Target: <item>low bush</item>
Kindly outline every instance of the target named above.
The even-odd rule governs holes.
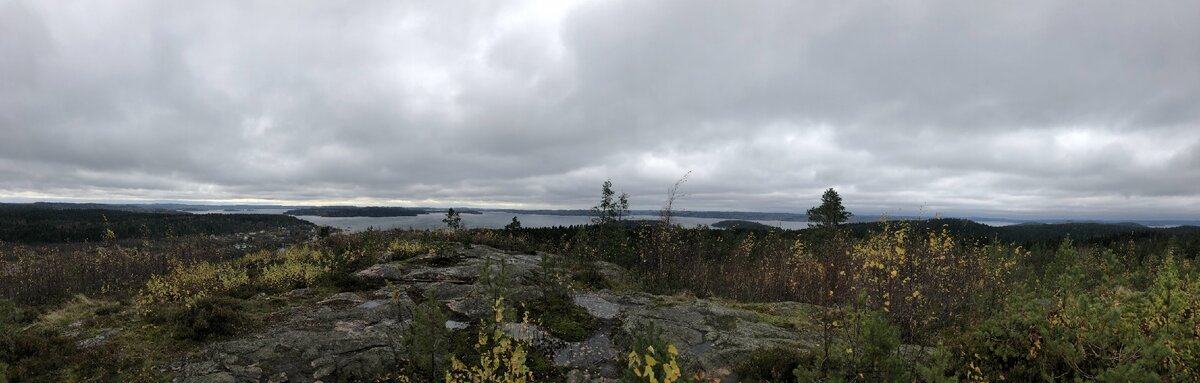
[[[51,328],[60,328],[74,322],[91,319],[97,316],[117,312],[120,308],[120,304],[117,302],[93,299],[87,297],[83,295],[76,295],[72,300],[63,304],[59,308],[49,311],[40,318],[40,323],[48,326]]]
[[[526,342],[512,338],[500,327],[504,321],[504,309],[503,298],[498,298],[493,306],[495,321],[481,325],[475,347],[479,357],[478,363],[467,363],[453,356],[450,361],[450,368],[445,375],[446,383],[488,382],[517,383],[534,381],[533,373],[528,366],[529,351],[530,347]]]
[[[285,291],[312,286],[326,274],[326,270],[320,266],[310,263],[299,261],[287,260],[282,263],[266,266],[256,282],[266,290],[274,292]]]
[[[1014,380],[1193,381],[1200,379],[1200,296],[1200,280],[1189,262],[1179,263],[1169,252],[1154,268],[1147,286],[1140,291],[1121,286],[1126,283],[1132,284],[1133,278],[1120,276],[1120,270],[1103,278],[1109,283],[1091,288],[1078,287],[1096,282],[1087,277],[1089,265],[1101,265],[1103,254],[1078,254],[1068,249],[1057,256],[1081,260],[1084,265],[1073,265],[1052,284],[1057,287],[1047,299],[1034,299],[1027,293],[1015,296],[995,316],[975,327],[958,344],[959,364],[972,366],[967,377],[973,380],[994,380],[1001,376]]]
[[[449,331],[445,326],[447,316],[441,303],[433,299],[428,299],[415,308],[413,319],[403,338],[407,353],[408,369],[412,376],[424,381],[434,381],[443,376],[448,365],[449,346],[450,336]]]
[[[402,260],[434,252],[438,252],[442,251],[442,246],[436,246],[424,241],[412,240],[393,240],[388,246],[388,250],[394,260]]]
[[[196,300],[191,306],[179,307],[169,314],[169,318],[176,338],[198,341],[203,341],[236,334],[242,327],[250,323],[251,319],[246,313],[245,306],[240,300],[228,297],[207,297]]]
[[[18,381],[36,380],[40,377],[44,378],[54,372],[62,369],[71,362],[70,358],[75,354],[74,343],[54,330],[42,328],[25,331],[15,331],[11,329],[0,335],[0,381]]]
[[[570,295],[565,289],[545,290],[542,296],[527,303],[527,308],[531,317],[538,322],[549,332],[562,340],[574,342],[586,340],[596,327],[595,319],[584,309],[574,304]]]
[[[182,303],[188,306],[203,298],[227,292],[250,284],[250,278],[246,270],[231,263],[220,263],[200,262],[196,264],[176,266],[169,274],[152,276],[144,288],[139,292],[137,299],[138,303],[148,308],[158,304],[169,303]]]
[[[383,287],[384,282],[379,280],[369,280],[358,277],[352,273],[344,272],[332,272],[324,275],[322,283],[327,284],[336,288],[342,292],[364,291]]]
[[[794,371],[799,365],[800,356],[795,350],[784,348],[765,348],[752,351],[735,371],[743,382],[796,382]]]
[[[10,299],[6,299],[0,298],[0,334],[8,333],[9,330],[30,319],[30,315],[27,311],[22,309],[17,303]]]
[[[598,290],[611,288],[612,286],[601,272],[595,267],[586,267],[572,274],[572,280],[582,287]]]
[[[899,348],[900,342],[899,331],[877,312],[848,312],[839,320],[837,338],[827,339],[818,347],[800,355],[799,362],[793,373],[796,380],[804,382],[817,381],[888,381],[895,382],[912,380],[911,368],[915,361],[907,359],[901,353]]]
[[[677,360],[678,352],[675,346],[664,339],[661,330],[650,322],[637,328],[634,333],[630,352],[625,356],[627,367],[621,381],[634,383],[647,382],[656,382],[668,383],[685,381],[682,370]]]

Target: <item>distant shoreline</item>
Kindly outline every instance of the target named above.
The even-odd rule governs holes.
[[[310,216],[335,217],[397,217],[445,213],[448,208],[428,207],[379,207],[333,206],[263,205],[248,205],[242,204],[218,205],[175,203],[111,203],[84,203],[35,202],[31,203],[0,203],[0,205],[16,206],[27,205],[51,209],[107,209],[128,211],[177,212],[199,213],[204,212],[239,213],[253,213],[257,210],[285,210],[282,214],[298,216],[297,212],[311,212],[316,209],[339,210],[345,212],[314,214]],[[1010,218],[969,215],[957,216],[946,215],[942,217],[964,219],[994,225],[1082,223],[1125,224],[1130,223],[1159,228],[1181,226],[1200,226],[1200,219],[1135,219],[1125,218],[1097,219],[1033,218]],[[685,217],[728,220],[767,221],[774,222],[807,222],[806,214],[794,213],[737,211],[696,211],[680,210],[672,213],[676,217]],[[592,212],[587,209],[528,209],[454,208],[461,214],[481,214],[485,212],[555,216],[591,216]],[[883,218],[894,221],[931,219],[936,217],[922,216],[906,216],[870,213],[856,214],[850,222],[876,222]],[[410,212],[397,215],[358,215],[365,209],[396,209]],[[632,210],[629,215],[656,216],[660,213],[656,210]]]
[[[283,215],[298,216],[339,217],[369,217],[373,218],[392,217],[410,217],[425,214],[444,212],[446,210],[425,208],[383,207],[368,207],[338,206],[336,207],[319,207],[292,209],[284,212]],[[467,209],[454,209],[460,214],[483,214],[480,211]]]

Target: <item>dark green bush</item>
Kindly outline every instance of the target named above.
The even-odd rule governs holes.
[[[449,365],[448,356],[450,337],[449,330],[444,326],[448,318],[440,302],[433,299],[429,299],[415,308],[412,323],[404,335],[405,348],[407,352],[408,368],[413,378],[418,378],[430,381],[435,381],[444,374]]]
[[[587,267],[572,274],[572,279],[581,286],[592,289],[608,289],[612,287],[602,273],[601,273],[594,267]]]
[[[7,334],[21,323],[31,319],[26,311],[21,309],[13,300],[7,299],[0,299],[0,334]]]
[[[556,382],[561,381],[567,381],[567,374],[568,368],[555,366],[552,359],[540,352],[531,352],[527,357],[526,364],[533,373],[535,377],[539,379],[538,381]]]
[[[541,298],[530,301],[527,305],[531,319],[538,322],[552,334],[565,341],[581,341],[586,340],[596,326],[595,319],[588,314],[585,309],[575,305],[566,289],[546,290]]]
[[[735,371],[743,382],[796,382],[793,372],[799,364],[800,357],[796,351],[783,348],[766,348],[752,351]]]
[[[356,276],[352,273],[344,272],[333,272],[326,275],[323,281],[343,292],[365,291],[378,288],[383,286],[383,282],[372,282]]]
[[[5,367],[0,373],[0,377],[7,381],[17,381],[36,380],[62,368],[69,363],[72,356],[77,353],[73,343],[56,332],[48,329],[25,331],[13,331],[0,335],[0,364]]]
[[[170,316],[176,338],[201,341],[237,334],[239,329],[250,322],[250,318],[247,316],[244,303],[240,300],[229,297],[208,297],[197,300],[191,307],[177,308]]]
[[[793,373],[797,381],[884,381],[895,382],[912,380],[910,366],[915,361],[906,359],[900,352],[899,331],[888,323],[886,319],[877,313],[865,312],[861,313],[851,312],[845,318],[847,322],[838,339],[801,355],[797,366]]]

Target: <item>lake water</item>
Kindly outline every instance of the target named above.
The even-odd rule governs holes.
[[[369,228],[380,229],[433,229],[446,227],[442,220],[445,216],[443,212],[413,216],[397,217],[338,217],[296,216],[315,224],[333,227],[351,231],[361,231]],[[523,226],[531,228],[578,225],[590,223],[590,217],[490,212],[484,212],[480,214],[461,214],[463,225],[467,228],[484,228],[499,229],[510,223],[515,215]],[[197,214],[283,214],[286,209],[248,209],[235,211],[215,210],[193,212]],[[684,217],[675,217],[674,220],[684,227],[693,227],[699,225],[708,226],[724,219]],[[754,221],[767,225],[789,229],[800,229],[808,227],[807,222],[779,221]],[[635,215],[627,218],[638,220],[657,220],[658,216],[647,216]]]
[[[978,223],[986,225],[995,227],[1008,226],[1016,224],[1015,222],[1009,221],[989,221],[986,220],[982,221],[975,221]]]

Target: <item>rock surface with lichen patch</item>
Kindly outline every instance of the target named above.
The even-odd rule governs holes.
[[[431,254],[371,266],[356,273],[356,277],[376,283],[372,290],[334,293],[314,297],[308,304],[280,309],[274,321],[252,335],[209,343],[170,366],[178,382],[335,382],[368,381],[404,367],[407,362],[403,335],[410,324],[417,301],[428,298],[440,302],[452,317],[444,326],[452,331],[475,331],[479,323],[490,318],[493,298],[500,293],[516,305],[540,298],[544,289],[536,284],[547,266],[541,260],[554,255],[513,253],[479,245],[442,254]],[[586,311],[596,323],[590,335],[575,343],[556,338],[532,318],[530,324],[510,323],[501,327],[513,337],[530,341],[534,349],[563,372],[566,381],[615,381],[621,377],[628,343],[639,326],[651,323],[662,330],[665,338],[678,346],[685,369],[710,371],[709,376],[724,376],[724,381],[737,381],[729,372],[752,350],[772,347],[809,348],[817,343],[815,330],[780,319],[799,310],[796,303],[746,305],[680,296],[662,296],[626,291],[572,291],[570,303]],[[632,278],[612,264],[596,264],[603,276],[627,284]],[[304,296],[318,293],[305,290]]]

